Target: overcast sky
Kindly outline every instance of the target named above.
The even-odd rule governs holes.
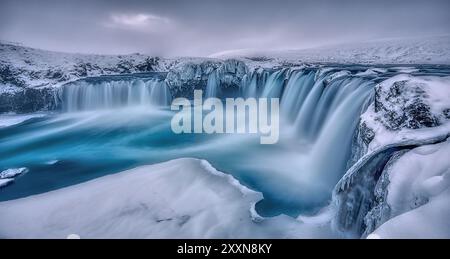
[[[114,54],[138,52],[168,56],[205,56],[216,52],[233,49],[282,49],[302,48],[337,43],[395,37],[450,34],[450,1],[446,0],[379,0],[375,1],[355,0],[313,0],[309,1],[269,0],[184,0],[146,1],[130,0],[126,1],[112,0],[0,0],[0,39],[22,43],[29,46],[52,50],[72,52]]]

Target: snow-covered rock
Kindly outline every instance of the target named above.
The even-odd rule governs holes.
[[[241,81],[243,77],[247,74],[249,70],[244,62],[234,59],[228,59],[230,60],[225,60],[217,70],[217,76],[220,81],[220,87],[224,89],[230,88],[234,88],[236,89],[240,87]]]
[[[383,195],[385,211],[383,216],[384,220],[380,220],[376,230],[370,234],[383,238],[450,238],[450,160],[447,158],[450,153],[450,138],[442,143],[417,147],[407,152],[387,168],[385,177],[386,187]]]
[[[19,113],[27,113],[39,111],[45,111],[52,110],[57,107],[56,92],[55,88],[51,87],[43,87],[37,88],[25,87],[21,88],[19,87],[15,87],[14,91],[6,91],[0,92],[0,113],[12,112]],[[0,84],[0,88],[2,87]]]
[[[424,76],[414,76],[403,74],[391,77],[375,86],[375,97],[373,102],[362,115],[359,130],[360,136],[367,147],[369,152],[391,144],[405,142],[409,140],[418,142],[438,136],[447,134],[450,130],[450,120],[447,115],[450,105],[450,77]]]
[[[13,178],[17,176],[25,173],[28,172],[28,169],[24,167],[20,168],[13,168],[5,170],[1,172],[0,173],[0,179]]]
[[[28,168],[22,167],[24,168],[13,168],[5,170],[1,172],[0,173],[0,188],[3,187],[4,187],[14,182],[14,178],[20,175],[24,174],[28,172]]]
[[[444,112],[450,109],[450,77],[415,77],[408,75],[398,75],[384,81],[376,86],[375,91],[376,93],[374,107],[376,115],[376,120],[379,120],[387,129],[396,130],[403,128],[416,129],[424,127],[434,127],[439,125],[443,122],[448,119]]]
[[[189,61],[181,62],[172,68],[167,75],[166,81],[172,93],[173,97],[183,97],[192,98],[194,89],[206,90],[208,79],[211,73],[215,73],[220,89],[238,89],[242,78],[247,74],[248,69],[245,63],[239,60],[233,59],[225,60],[223,61],[215,59],[202,59],[195,61]]]
[[[122,55],[104,55],[74,54],[48,51],[0,42],[0,85],[10,84],[19,87],[41,87],[45,86],[50,87],[58,86],[68,82],[82,78],[103,75],[122,74],[155,71],[167,71],[173,61],[140,54]]]
[[[7,112],[27,113],[42,110],[52,110],[56,105],[54,88],[59,87],[67,83],[83,78],[104,75],[110,75],[157,71],[168,71],[171,66],[178,60],[174,59],[164,59],[140,54],[122,55],[97,55],[64,53],[41,50],[3,42],[0,42],[0,113]]]
[[[166,79],[166,83],[167,83],[174,98],[175,97],[193,97],[193,89],[200,89],[205,90],[207,83],[208,75],[218,68],[222,64],[217,60],[201,60],[197,61],[191,61],[181,62],[176,65],[171,69],[167,75]]]
[[[83,238],[263,238],[336,237],[329,224],[329,220],[306,223],[284,215],[271,218],[263,218],[257,215],[253,205],[262,198],[262,194],[251,190],[241,185],[232,177],[217,171],[205,161],[185,158],[154,165],[140,167],[124,172],[103,177],[81,184],[42,194],[0,203],[0,236],[4,238],[65,238],[71,235],[77,235]]]
[[[414,76],[402,74],[392,77],[378,84],[375,88],[376,93],[372,103],[361,117],[359,128],[354,142],[358,146],[354,149],[360,159],[351,167],[336,185],[333,197],[334,202],[337,206],[337,213],[334,222],[338,229],[345,232],[352,237],[367,236],[387,220],[392,217],[391,208],[387,200],[388,188],[393,188],[388,177],[396,173],[397,160],[402,159],[405,152],[414,147],[442,142],[450,135],[450,121],[446,115],[450,102],[450,77],[422,76]],[[410,177],[415,178],[421,167],[416,168],[410,168]],[[435,162],[442,163],[442,155]]]

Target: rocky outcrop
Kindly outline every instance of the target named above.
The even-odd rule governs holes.
[[[334,197],[338,210],[335,220],[335,224],[340,231],[344,232],[351,237],[359,237],[367,228],[364,221],[366,216],[373,207],[373,202],[375,199],[375,195],[374,190],[380,176],[393,151],[394,150],[387,150],[372,157],[358,169],[358,173],[356,174],[350,179],[340,186],[336,192]]]
[[[364,232],[362,233],[362,237],[366,237],[382,224],[388,220],[391,216],[391,210],[390,206],[387,201],[388,187],[390,183],[389,178],[393,166],[398,159],[404,154],[410,150],[408,149],[398,151],[394,152],[387,163],[378,179],[373,179],[376,184],[373,190],[372,189],[373,196],[371,204],[371,208],[364,217],[363,226],[361,226],[361,230],[364,229]]]
[[[367,146],[373,140],[375,136],[375,132],[371,128],[366,125],[368,124],[364,121],[360,123],[359,128],[360,137],[363,143]]]
[[[248,68],[244,62],[237,60],[231,59],[223,62],[223,63],[217,70],[217,75],[220,81],[220,85],[221,89],[230,89],[228,88],[236,89],[240,87],[241,81],[244,76],[248,73]]]
[[[229,90],[238,89],[242,78],[247,74],[248,69],[244,62],[233,59],[223,61],[213,60],[206,60],[199,62],[192,61],[182,62],[173,67],[169,72],[167,76],[166,81],[174,98],[181,97],[192,98],[194,89],[206,90],[209,76],[213,73],[216,73],[216,76],[219,90]]]
[[[26,87],[24,88],[17,88],[13,91],[5,91],[0,93],[0,113],[9,112],[22,113],[26,113],[45,110],[52,110],[56,108],[57,102],[55,98],[55,88],[30,88]]]
[[[352,157],[359,157],[357,162],[350,168],[335,187],[333,199],[338,211],[334,220],[336,228],[353,237],[366,237],[381,225],[392,217],[390,205],[386,201],[389,184],[389,177],[391,173],[393,164],[412,148],[424,145],[438,143],[446,139],[450,134],[447,127],[450,102],[448,96],[449,78],[436,78],[430,79],[414,77],[409,75],[397,75],[378,84],[375,88],[375,96],[373,102],[362,116],[358,131],[353,142],[354,147]],[[419,135],[413,133],[420,128],[422,133],[426,130],[434,134]],[[441,130],[433,129],[441,125]]]
[[[192,98],[194,89],[198,89],[205,90],[209,74],[216,70],[222,64],[215,60],[204,60],[206,61],[198,62],[192,61],[182,62],[176,65],[171,69],[167,75],[166,80],[173,97],[183,97]]]
[[[375,89],[375,112],[379,114],[378,119],[388,130],[398,130],[403,128],[416,129],[426,127],[434,127],[441,124],[441,119],[439,114],[433,114],[428,94],[426,90],[428,87],[425,81],[418,81],[411,77],[403,76],[399,77],[397,76],[378,84]],[[446,112],[440,111],[443,115]]]

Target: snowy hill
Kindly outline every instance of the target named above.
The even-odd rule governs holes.
[[[74,54],[48,51],[26,47],[15,44],[4,42],[0,42],[0,85],[12,87],[33,87],[58,86],[70,81],[85,77],[105,75],[155,71],[166,71],[173,60],[163,59],[140,54],[122,55],[102,55]],[[3,87],[4,92],[7,88]]]
[[[293,50],[275,50],[271,51],[245,50],[231,50],[210,55],[210,57],[221,58],[245,58],[260,63],[265,63],[269,62],[274,63],[292,62],[301,63],[328,63],[351,64],[450,64],[450,36],[440,36],[438,37],[414,38],[380,40],[365,42],[325,46],[316,48]]]

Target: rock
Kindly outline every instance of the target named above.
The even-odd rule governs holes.
[[[226,61],[217,69],[217,73],[220,81],[220,85],[222,89],[232,88],[237,89],[240,87],[241,81],[243,77],[248,73],[248,69],[244,62],[235,59],[231,59]]]
[[[424,127],[434,127],[440,125],[438,117],[432,113],[428,98],[429,97],[425,89],[426,85],[411,78],[406,78],[406,80],[395,80],[399,77],[395,77],[378,84],[375,88],[375,111],[378,115],[378,119],[387,129],[394,130],[398,130],[403,128],[416,129]]]
[[[0,84],[5,84],[3,85],[9,84],[13,85],[17,87],[22,87],[26,84],[25,83],[20,77],[21,71],[19,70],[14,70],[11,66],[2,64],[0,64]]]
[[[52,110],[56,107],[55,90],[52,88],[17,88],[17,91],[6,91],[0,93],[0,113],[7,112],[25,113],[38,111],[45,110]]]
[[[190,61],[179,63],[170,70],[167,76],[166,81],[174,98],[180,97],[193,98],[193,89],[200,89],[205,91],[206,89],[208,78],[211,73],[216,72],[219,83],[219,88],[223,90],[238,89],[240,86],[241,80],[248,71],[248,69],[244,62],[233,59],[223,61],[213,60],[204,60],[200,62]]]
[[[217,61],[206,60],[199,63],[193,62],[194,61],[183,62],[176,65],[170,70],[166,78],[166,82],[168,85],[173,97],[182,97],[193,98],[193,89],[198,89],[205,90],[207,83],[208,75],[220,66],[220,63]]]
[[[395,151],[391,149],[376,155],[360,168],[353,178],[348,180],[339,191],[334,198],[338,208],[335,220],[335,224],[339,231],[346,232],[351,238],[360,237],[364,233],[368,233],[383,222],[383,220],[388,219],[389,211],[385,206],[384,199],[385,195],[383,187],[387,186],[386,178],[382,176],[387,168],[402,155],[406,151]]]
[[[369,145],[370,143],[374,138],[375,137],[375,133],[372,129],[367,126],[366,122],[362,122],[359,127],[360,136],[364,143],[364,144]]]
[[[443,111],[443,115],[444,115],[446,119],[450,119],[450,108],[445,109]]]
[[[365,230],[361,237],[366,237],[382,224],[388,220],[391,216],[391,209],[387,201],[388,190],[389,180],[389,174],[391,173],[393,164],[404,154],[410,150],[405,149],[400,151],[395,152],[391,157],[383,170],[376,184],[374,191],[374,196],[372,204],[372,208],[367,213],[364,218],[364,226]]]

